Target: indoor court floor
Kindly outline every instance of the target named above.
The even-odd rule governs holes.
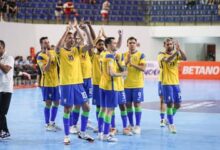
[[[183,100],[182,109],[176,114],[174,122],[177,129],[177,134],[173,134],[169,133],[167,127],[162,128],[159,126],[160,118],[158,109],[159,107],[159,98],[157,94],[157,81],[151,80],[145,80],[145,101],[143,105],[142,121],[141,123],[142,131],[141,135],[127,136],[123,136],[121,131],[122,125],[118,108],[116,110],[116,127],[120,131],[117,137],[119,141],[115,143],[108,143],[96,140],[92,143],[78,139],[76,135],[71,135],[71,145],[65,146],[63,143],[63,139],[64,135],[63,131],[55,132],[45,132],[43,110],[44,104],[41,97],[41,93],[39,88],[31,89],[19,89],[14,91],[8,115],[8,124],[11,134],[11,138],[7,140],[0,140],[0,150],[62,150],[60,149],[69,150],[87,150],[85,149],[94,150],[172,150],[220,150],[220,81],[184,80],[181,81],[182,99]],[[57,115],[56,124],[63,128],[62,123],[63,107],[61,106]],[[95,107],[91,107],[90,119],[95,127],[96,126]],[[87,131],[97,139],[97,135],[90,130]]]

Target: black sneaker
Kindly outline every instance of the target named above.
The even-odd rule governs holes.
[[[95,139],[89,135],[85,133],[79,132],[78,134],[78,138],[83,139],[89,142],[94,142]]]
[[[0,137],[3,139],[8,139],[10,137],[10,133],[8,132],[6,132],[2,131]]]

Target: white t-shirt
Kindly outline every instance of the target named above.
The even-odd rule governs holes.
[[[0,68],[0,92],[8,92],[12,93],[13,91],[13,82],[14,66],[14,58],[11,56],[6,55],[8,54],[3,54],[2,58],[1,56],[0,59],[0,63],[12,67],[8,73],[6,75]]]

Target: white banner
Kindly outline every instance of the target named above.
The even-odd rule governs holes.
[[[159,74],[159,66],[157,61],[147,61],[147,67],[145,71],[145,78],[148,79],[157,79]]]

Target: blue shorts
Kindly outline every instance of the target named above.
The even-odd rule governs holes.
[[[101,106],[100,95],[100,90],[99,85],[93,85],[93,93],[92,98],[93,96],[92,103],[94,105]]]
[[[101,107],[110,108],[116,108],[118,105],[118,101],[119,93],[118,91],[106,90],[100,89],[100,95],[101,103]]]
[[[181,103],[181,93],[179,85],[164,85],[162,86],[163,88],[163,98],[165,103]]]
[[[87,78],[89,79],[84,79],[84,81],[83,86],[88,98],[92,98],[92,82],[91,78]]]
[[[159,96],[163,96],[163,90],[162,86],[163,86],[159,80],[158,85],[158,94]]]
[[[119,105],[126,104],[126,98],[125,91],[119,91],[118,103]]]
[[[47,100],[56,101],[60,100],[60,95],[59,86],[55,87],[41,87],[42,95],[43,95],[43,99],[44,101]]]
[[[144,101],[144,97],[143,88],[131,88],[133,89],[129,88],[126,88],[125,91],[126,97],[126,101],[129,102],[143,102]]]
[[[61,105],[66,106],[81,105],[86,102],[87,102],[87,95],[84,89],[82,84],[75,84],[71,85],[62,85],[60,86],[61,90]]]

